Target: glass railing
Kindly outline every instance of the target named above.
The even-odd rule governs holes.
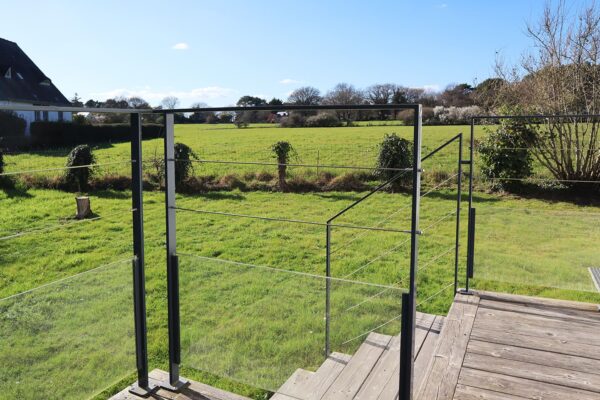
[[[321,276],[186,254],[179,254],[182,365],[214,374],[274,392],[299,368],[314,371],[325,361],[326,319],[326,298],[327,278]],[[331,317],[331,351],[354,351],[371,332],[399,334],[401,307],[401,290],[389,286],[368,284],[347,280],[331,279],[330,313]]]
[[[475,255],[474,260],[474,287],[482,289],[517,292],[541,293],[545,290],[553,289],[553,296],[584,300],[590,296],[576,294],[576,292],[599,292],[592,275],[594,268],[600,267],[600,254],[596,246],[600,239],[600,213],[597,209],[588,211],[574,210],[567,207],[543,208],[521,208],[490,204],[476,203]]]
[[[83,399],[91,397],[135,371],[135,354],[133,316],[131,259],[124,259],[0,300],[0,397],[14,399]]]

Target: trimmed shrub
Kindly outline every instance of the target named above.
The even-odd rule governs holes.
[[[66,169],[65,178],[68,185],[72,187],[76,186],[78,191],[86,190],[89,186],[89,181],[94,172],[93,167],[88,166],[95,163],[95,157],[89,145],[78,145],[68,155],[66,166],[69,167],[85,166],[87,167],[73,168]]]
[[[26,121],[13,112],[4,111],[0,111],[0,138],[2,138],[3,144],[10,147],[15,147],[27,144],[24,140],[24,136],[26,127]]]
[[[181,185],[187,178],[193,174],[194,168],[193,164],[192,159],[197,160],[200,158],[197,155],[190,147],[185,144],[181,143],[175,143],[174,148],[174,153],[176,161],[175,164],[175,181],[176,185]]]
[[[377,162],[377,175],[384,181],[390,180],[398,174],[403,174],[401,177],[395,180],[391,187],[395,190],[399,189],[404,185],[411,183],[412,174],[408,171],[387,170],[382,168],[395,168],[399,169],[412,167],[413,159],[412,142],[399,137],[394,133],[385,135],[379,147],[379,152]]]
[[[305,117],[302,113],[296,112],[290,112],[287,116],[282,118],[280,123],[281,127],[303,127],[305,124]]]
[[[129,141],[131,138],[130,128],[128,124],[83,125],[66,122],[53,122],[39,121],[32,123],[30,128],[31,136],[31,145],[35,147],[49,148],[77,144],[83,141],[87,143],[112,142]],[[163,137],[163,126],[159,124],[145,124],[142,128],[142,135],[143,139],[148,139]]]
[[[337,116],[331,113],[327,113],[323,112],[313,116],[311,116],[306,119],[305,126],[310,127],[337,127],[343,125],[337,117]]]
[[[529,146],[536,134],[526,123],[521,120],[515,119],[503,119],[496,130],[490,130],[486,139],[479,143],[477,147],[482,159],[482,174],[486,177],[494,180],[492,186],[495,189],[507,189],[514,188],[520,185],[520,181],[514,179],[523,179],[532,175],[533,171],[533,157]]]

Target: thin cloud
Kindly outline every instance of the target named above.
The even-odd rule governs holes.
[[[178,43],[172,46],[172,49],[177,50],[187,50],[189,49],[189,45],[187,43],[183,42],[179,43]]]
[[[427,85],[424,85],[423,88],[426,92],[438,92],[440,89],[440,85],[436,84],[431,84]]]
[[[301,81],[289,78],[287,78],[279,81],[279,83],[284,85],[297,84],[302,83]]]

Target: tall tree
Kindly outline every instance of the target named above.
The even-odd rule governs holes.
[[[334,105],[338,104],[349,105],[357,105],[364,104],[365,101],[363,93],[350,84],[344,83],[339,83],[324,96],[323,101],[324,104]],[[347,110],[336,110],[336,114],[339,119],[349,124],[352,120],[356,120],[358,115],[357,111]]]
[[[307,86],[296,89],[289,96],[287,102],[291,104],[300,105],[318,105],[322,100],[320,92],[317,88]]]
[[[161,102],[162,107],[165,109],[176,109],[179,104],[179,100],[177,97],[173,96],[168,96],[164,98],[163,98]]]

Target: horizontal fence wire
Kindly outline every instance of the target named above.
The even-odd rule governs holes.
[[[177,255],[186,256],[208,261],[216,262],[226,264],[266,270],[275,272],[295,274],[295,275],[321,279],[325,281],[330,281],[354,284],[365,286],[402,290],[392,286],[381,284],[372,283],[350,280],[344,279],[342,278],[328,277],[321,275],[298,271],[283,269],[269,266],[259,265],[231,260],[202,256],[194,254],[182,252],[177,252]]]
[[[74,166],[55,167],[51,168],[37,169],[16,171],[6,172],[0,174],[0,176],[7,176],[23,174],[43,172],[57,171],[77,169],[86,168],[91,168],[110,165],[125,164],[135,163],[135,160],[128,160],[124,161],[119,161],[103,163],[97,163],[84,165]]]
[[[371,170],[396,171],[412,171],[412,168],[402,168],[380,167],[352,166],[342,165],[320,164],[285,163],[266,162],[254,161],[239,161],[217,160],[194,160],[172,159],[168,161],[203,163],[231,164],[236,165],[251,165],[274,166],[299,167],[316,168],[341,169]]]
[[[13,298],[36,291],[36,290],[69,280],[83,275],[88,274],[107,267],[116,265],[127,262],[131,262],[135,259],[133,257],[129,257],[98,266],[88,270],[66,277],[56,280],[22,292],[0,299],[0,302],[6,300]]]
[[[195,213],[226,216],[244,218],[253,219],[276,222],[283,222],[310,225],[335,227],[361,230],[376,231],[400,233],[411,233],[411,230],[403,230],[388,228],[371,227],[354,225],[340,224],[329,224],[322,222],[280,218],[274,217],[268,217],[252,215],[203,210],[197,209],[192,209],[181,207],[173,207],[175,210]]]
[[[453,281],[444,286],[443,288],[436,292],[432,295],[428,297],[424,300],[418,303],[417,304],[416,306],[418,307],[425,303],[426,303],[434,298],[439,295],[450,287],[454,285],[454,281]]]
[[[410,208],[413,205],[409,203],[395,211],[381,220],[375,224],[375,227],[379,227],[391,219],[398,214]],[[340,247],[330,252],[331,255],[343,250],[348,247],[354,242],[365,236],[369,232],[363,232],[346,242]],[[458,173],[450,177],[445,180],[436,186],[430,189],[422,195],[421,193],[421,198],[425,197],[459,175]]]
[[[354,341],[366,336],[375,331],[399,319],[403,316],[401,314],[381,324],[374,328],[354,337],[342,343],[341,345],[345,345],[346,344]]]
[[[129,210],[112,213],[106,215],[83,219],[77,220],[70,222],[62,224],[58,224],[41,228],[33,229],[25,231],[18,232],[13,234],[0,237],[0,241],[23,237],[31,234],[35,234],[49,232],[56,230],[65,229],[75,225],[79,225],[83,223],[97,221],[97,220],[109,218],[117,215],[128,214],[138,210],[136,209],[129,209]]]
[[[533,208],[511,207],[489,206],[480,206],[477,210],[478,213],[484,213],[490,211],[511,211],[527,213],[542,213],[564,215],[580,215],[589,216],[593,218],[600,218],[600,212],[592,212],[572,210],[556,210],[539,208],[535,209]]]
[[[447,250],[443,252],[427,262],[422,267],[418,268],[417,273],[424,271],[428,266],[434,264],[438,260],[448,254],[456,248],[453,246]],[[362,305],[367,303],[372,300],[384,294],[391,289],[385,289],[381,291],[350,307],[344,310],[344,312],[350,311],[353,309],[357,308]],[[400,284],[400,282],[397,283]]]

